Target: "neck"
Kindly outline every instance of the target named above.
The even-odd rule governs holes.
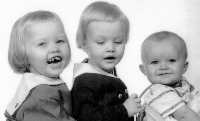
[[[181,84],[179,80],[178,82],[167,85],[174,88],[182,86],[179,84]]]
[[[115,72],[116,74],[115,69],[112,69],[106,70],[99,67],[97,68],[99,68],[108,73],[116,76],[116,75]],[[85,63],[88,63],[92,65],[97,67],[96,65],[92,64],[93,63],[89,60]]]

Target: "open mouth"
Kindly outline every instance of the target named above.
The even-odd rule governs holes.
[[[115,57],[114,57],[107,57],[103,59],[111,60],[116,59]]]
[[[54,57],[53,57],[46,62],[49,64],[54,64],[58,63],[62,61],[62,58],[60,56],[56,56]]]

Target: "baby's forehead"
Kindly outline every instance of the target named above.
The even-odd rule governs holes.
[[[169,46],[174,48],[173,51],[177,51],[175,53],[177,52],[177,54],[181,54],[179,55],[186,53],[187,49],[186,51],[186,47],[183,41],[176,37],[172,37],[162,40],[151,40],[153,39],[145,40],[145,42],[143,44],[141,50],[142,48],[142,55],[144,56],[150,52],[150,51],[154,50],[154,52],[157,51],[156,48],[163,48],[163,50],[164,52],[168,50],[169,52],[170,50],[168,48]],[[164,49],[165,48],[167,49]],[[162,49],[161,50],[162,52]]]
[[[151,48],[156,46],[165,45],[171,45],[175,47],[176,48],[180,48],[181,50],[185,50],[186,48],[185,44],[182,40],[177,37],[175,37],[171,36],[171,37],[161,40],[148,39],[146,40],[145,41],[142,46],[142,50],[146,50],[148,47],[152,47]]]

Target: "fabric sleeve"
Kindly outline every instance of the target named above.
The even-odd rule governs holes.
[[[189,99],[190,99],[187,105],[193,110],[200,116],[200,92],[195,90],[196,91],[193,91],[190,95]]]
[[[164,118],[165,118],[173,113],[185,104],[182,99],[176,92],[175,89],[171,88],[171,87],[159,84],[156,84],[152,86],[149,91],[145,94],[144,99],[145,103],[151,106],[160,113],[160,115]]]
[[[64,108],[62,104],[63,102],[53,97],[49,97],[49,95],[44,93],[43,94],[40,90],[38,91],[34,91],[29,98],[25,102],[26,107],[23,110],[23,116],[24,121],[74,121],[74,119],[68,115],[68,114]]]
[[[6,110],[4,114],[6,118],[6,121],[18,121],[10,115]]]
[[[117,105],[109,106],[103,106],[98,103],[98,96],[97,96],[95,91],[98,90],[99,87],[96,85],[89,86],[83,82],[82,84],[82,80],[76,80],[76,81],[73,86],[72,90],[73,108],[74,117],[79,121],[120,121],[125,121],[129,120],[126,108],[121,104]],[[88,83],[90,83],[89,81]]]

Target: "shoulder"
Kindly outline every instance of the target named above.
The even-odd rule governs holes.
[[[76,77],[74,81],[74,85],[72,86],[87,86],[98,87],[104,85],[112,85],[121,86],[125,86],[123,82],[118,78],[108,76],[100,74],[94,73],[85,73],[83,74],[82,74]]]
[[[100,74],[92,73],[86,73],[82,74],[76,77],[72,88],[72,92],[73,94],[76,93],[84,92],[89,90],[94,93],[95,91],[95,93],[99,93],[103,91],[105,92],[107,90],[114,90],[116,91],[123,90],[123,91],[127,89],[126,85],[118,78],[108,76]]]
[[[160,84],[156,84],[152,85],[146,93],[145,92],[144,99],[146,99],[146,103],[147,101],[148,103],[152,100],[154,99],[158,99],[163,96],[170,95],[173,93],[176,93],[174,89],[168,86]]]
[[[59,87],[62,85],[54,85],[52,86],[44,84],[43,86],[43,84],[38,86],[37,86],[30,91],[27,97],[23,103],[22,105],[22,109],[27,112],[28,111],[29,113],[29,109],[31,111],[35,110],[36,111],[40,110],[42,108],[50,107],[54,108],[52,107],[57,107],[59,104],[60,99],[62,98],[61,96],[63,95],[60,89],[63,89]]]
[[[68,88],[67,87],[65,83],[61,83],[63,84],[55,85],[51,85],[43,84],[39,85],[32,89],[27,97],[28,97],[35,100],[36,101],[44,100],[49,99],[59,99],[60,93],[70,93]]]
[[[89,85],[94,86],[98,86],[96,85],[102,83],[103,79],[102,81],[102,75],[94,73],[85,73],[83,74],[82,74],[78,76],[74,79],[74,85],[79,86],[79,85],[84,86],[91,86]]]

